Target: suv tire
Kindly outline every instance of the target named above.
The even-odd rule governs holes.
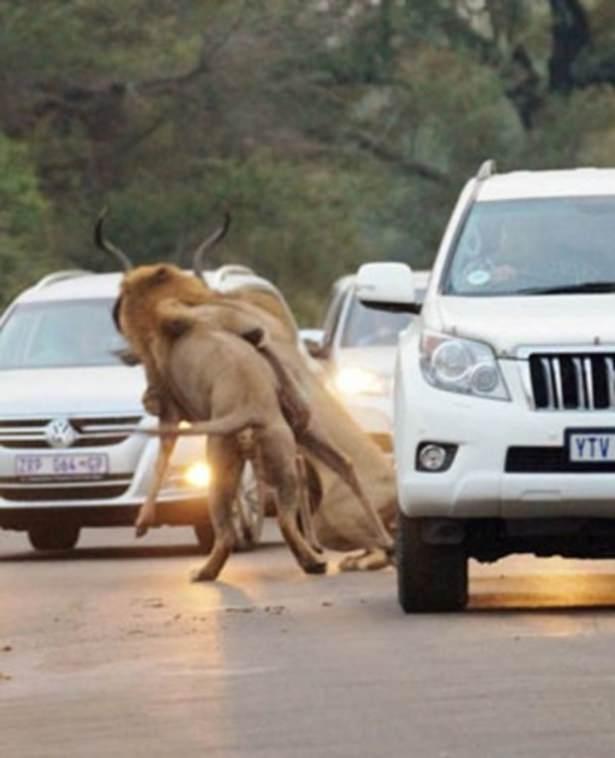
[[[398,599],[403,610],[407,613],[415,612],[450,611],[461,610],[466,606],[468,598],[468,560],[463,544],[443,544],[433,545],[425,543],[422,537],[422,525],[427,520],[409,518],[398,511],[397,559]]]
[[[53,524],[43,524],[32,527],[28,530],[28,536],[30,543],[34,549],[42,551],[58,551],[69,550],[75,547],[78,541],[80,533],[80,529],[79,525],[55,523]]]

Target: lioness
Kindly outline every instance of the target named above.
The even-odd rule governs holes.
[[[232,506],[246,454],[252,457],[257,475],[262,476],[275,495],[278,520],[282,534],[305,573],[324,573],[327,563],[306,541],[297,527],[298,491],[295,437],[280,409],[277,391],[277,379],[271,366],[246,340],[220,327],[216,319],[207,317],[176,301],[162,300],[155,312],[156,336],[151,348],[157,359],[160,378],[188,420],[194,421],[190,433],[208,435],[207,454],[213,473],[208,500],[215,536],[214,546],[207,562],[193,577],[196,581],[216,579],[233,548],[234,532],[231,516]],[[144,509],[155,507],[155,493],[152,493]],[[162,426],[162,433],[169,432],[169,424]]]

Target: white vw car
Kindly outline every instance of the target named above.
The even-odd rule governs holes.
[[[116,354],[126,345],[112,322],[112,308],[118,294],[121,274],[92,274],[80,271],[65,271],[49,275],[19,296],[7,309],[0,320],[0,528],[26,531],[34,548],[50,550],[74,548],[82,527],[131,525],[148,489],[159,441],[132,431],[136,427],[156,426],[157,420],[145,413],[140,401],[146,382],[141,366],[126,367]],[[160,524],[193,524],[202,549],[209,550],[214,539],[207,509],[207,489],[210,473],[205,462],[205,439],[181,437],[159,497]],[[238,535],[244,548],[259,538],[263,514],[248,465],[235,506],[244,510]],[[209,285],[224,292],[244,285],[263,289],[283,300],[275,286],[241,266],[226,266],[206,275]]]
[[[417,302],[413,272],[401,264],[368,264],[359,271],[357,288],[362,301],[372,306],[402,308],[421,314],[401,336],[396,363],[394,444],[400,512],[399,517],[398,592],[405,611],[444,610],[464,607],[468,596],[468,557],[488,562],[514,552],[581,557],[615,557],[615,203],[615,170],[587,169],[497,174],[489,161],[464,187],[444,234],[422,308]]]

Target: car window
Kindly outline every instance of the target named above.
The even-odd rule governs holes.
[[[399,332],[406,328],[414,316],[412,314],[386,311],[365,307],[353,293],[340,344],[344,347],[379,346],[393,346],[397,344]],[[417,301],[422,302],[424,295],[424,291],[417,291]]]
[[[326,310],[325,318],[323,324],[323,339],[322,341],[323,347],[330,346],[334,340],[337,325],[345,300],[348,290],[340,287],[341,288],[335,288]]]
[[[0,331],[0,369],[18,369],[81,366],[114,365],[121,363],[116,351],[126,348],[126,343],[115,327],[111,314],[114,300],[109,299],[88,301],[71,301],[21,304],[16,306]]]
[[[568,288],[583,285],[611,284],[615,282],[615,250],[611,244],[615,234],[615,197],[562,197],[482,202],[476,203],[470,214],[451,257],[443,288],[443,293],[459,295],[512,295],[521,293],[540,294],[541,289]]]

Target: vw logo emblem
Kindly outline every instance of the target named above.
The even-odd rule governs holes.
[[[46,426],[44,432],[46,440],[51,447],[58,448],[67,448],[74,444],[77,438],[77,434],[75,430],[67,419],[61,418],[52,421]]]

